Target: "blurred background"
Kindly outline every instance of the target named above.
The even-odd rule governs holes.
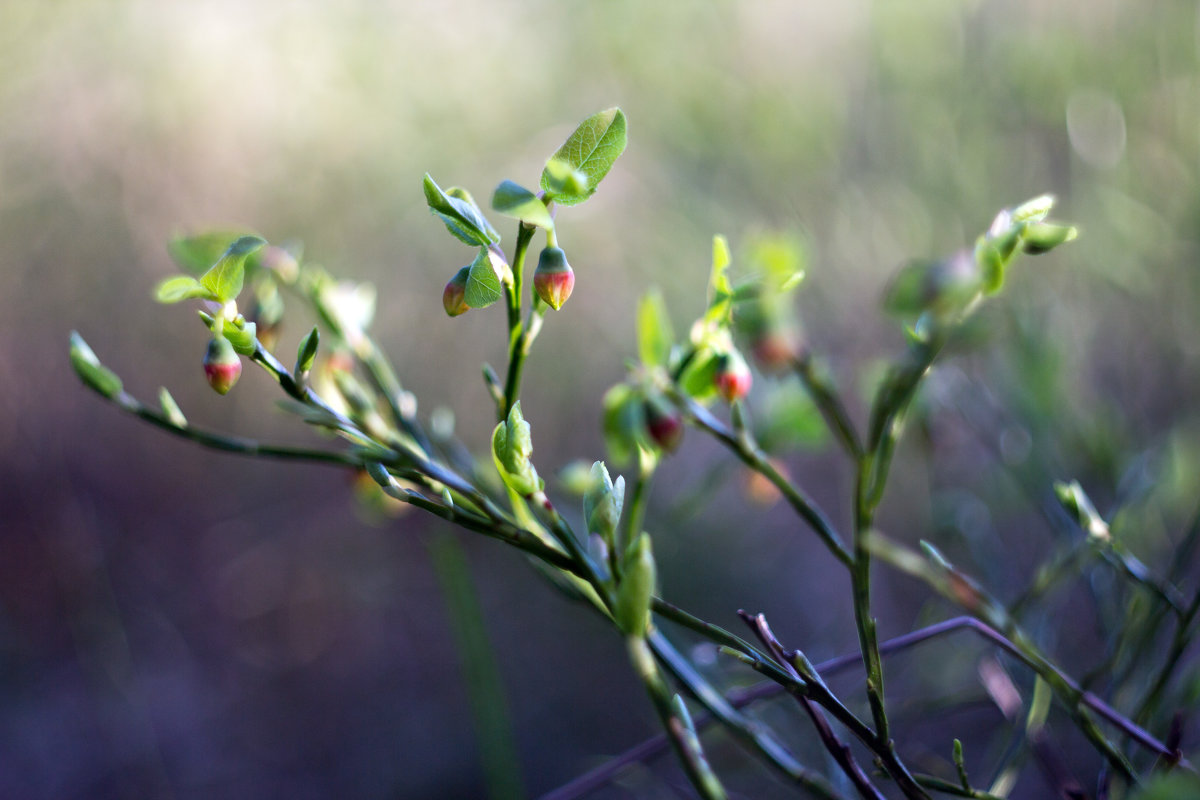
[[[224,400],[205,387],[200,366],[207,336],[189,308],[156,306],[151,288],[175,270],[164,249],[170,235],[211,225],[247,225],[272,240],[303,239],[307,259],[378,287],[377,335],[422,407],[453,409],[464,441],[484,453],[494,411],[479,379],[481,363],[503,364],[499,308],[448,320],[439,305],[441,287],[470,256],[426,211],[419,185],[424,172],[485,199],[505,177],[533,186],[545,159],[585,115],[615,104],[628,114],[630,146],[592,201],[560,215],[559,235],[578,277],[572,302],[546,322],[523,392],[542,471],[603,457],[599,400],[635,353],[632,309],[642,290],[660,285],[680,332],[702,309],[712,234],[725,233],[736,250],[758,231],[781,231],[804,241],[808,278],[797,299],[810,346],[827,362],[860,422],[872,376],[904,347],[900,327],[879,312],[879,298],[899,265],[970,245],[999,209],[1049,191],[1081,238],[1046,258],[1024,259],[927,386],[899,458],[880,524],[901,541],[930,540],[1009,601],[1072,536],[1050,510],[1052,480],[1079,478],[1128,547],[1158,572],[1195,580],[1195,559],[1171,557],[1195,513],[1200,475],[1200,263],[1200,23],[1195,2],[711,2],[198,2],[10,0],[0,5],[0,610],[0,797],[480,797],[486,790],[461,658],[433,554],[449,534],[462,546],[507,702],[517,769],[528,793],[543,794],[656,732],[656,722],[616,635],[551,589],[517,554],[413,513],[381,522],[356,505],[352,477],[332,468],[251,461],[201,450],[122,415],[79,384],[67,363],[67,332],[76,328],[143,401],[166,385],[194,423],[271,441],[319,441],[274,405],[278,390],[256,369]],[[820,660],[855,648],[847,583],[826,552],[783,508],[755,504],[717,447],[693,432],[657,477],[649,515],[667,597],[731,628],[738,608],[765,611],[784,642]],[[969,729],[968,763],[983,783],[1003,749],[1005,724],[981,690],[976,668],[989,650],[964,634],[895,659],[888,674],[905,753],[929,770],[945,766],[952,736]],[[1105,623],[1123,614],[1108,571],[1066,584],[1028,617],[1040,642],[1073,672],[1107,686]],[[841,453],[810,438],[780,457],[843,526],[852,478]],[[916,583],[879,571],[876,604],[884,637],[957,613]],[[773,797],[782,788],[718,732],[705,739],[739,797]],[[672,797],[682,779],[670,756],[627,771],[595,797]],[[1066,723],[1059,741],[1064,766],[1090,786],[1100,762]],[[762,705],[810,764],[824,757],[790,707]],[[697,660],[728,686],[753,679],[700,646]],[[278,352],[285,363],[311,321],[286,320]],[[1038,797],[1047,784],[1031,762],[1013,796]],[[1194,668],[1171,690],[1180,703],[1200,691]],[[795,388],[758,376],[759,397]],[[837,686],[859,703],[854,676]]]

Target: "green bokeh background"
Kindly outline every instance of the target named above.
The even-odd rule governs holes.
[[[177,231],[237,222],[276,240],[302,238],[308,258],[379,288],[376,331],[423,409],[450,407],[468,444],[485,447],[493,413],[478,376],[481,362],[503,363],[500,310],[447,320],[438,303],[443,283],[470,257],[426,211],[419,188],[424,171],[485,198],[503,178],[534,184],[544,159],[586,114],[619,103],[630,119],[630,146],[593,201],[561,214],[559,235],[578,277],[571,303],[549,319],[526,377],[525,401],[543,473],[574,459],[600,459],[599,399],[635,351],[632,308],[645,287],[661,286],[680,330],[701,309],[712,234],[725,233],[736,249],[757,230],[782,230],[805,238],[809,275],[798,301],[809,339],[865,417],[860,391],[903,343],[898,326],[877,311],[887,280],[907,258],[943,255],[970,244],[999,208],[1050,191],[1081,239],[1046,258],[1024,260],[925,394],[880,524],[903,541],[932,538],[1007,599],[1061,540],[1039,514],[1054,479],[1080,478],[1133,550],[1161,571],[1196,504],[1200,443],[1194,399],[1200,382],[1200,186],[1200,23],[1195,2],[655,2],[38,2],[17,0],[0,5],[0,576],[0,794],[25,797],[232,796],[472,797],[484,791],[465,690],[427,547],[439,526],[413,514],[379,526],[356,512],[349,478],[329,468],[250,462],[198,450],[120,415],[77,384],[66,358],[67,332],[75,328],[142,399],[167,385],[192,421],[266,439],[309,443],[312,434],[276,412],[269,378],[250,371],[227,399],[209,393],[199,367],[206,336],[190,310],[153,304],[152,285],[173,271],[163,245]],[[615,635],[550,590],[513,552],[463,537],[509,702],[525,785],[537,795],[655,732],[655,722]],[[713,471],[719,451],[693,433],[658,482],[650,513],[666,594],[731,627],[737,607],[766,611],[784,640],[819,659],[854,647],[847,587],[828,556],[782,511],[747,504],[737,470]],[[974,696],[980,646],[963,642],[896,661],[897,698]],[[1096,663],[1104,585],[1067,591],[1042,641],[1078,674]],[[835,451],[790,455],[787,467],[844,524],[851,477]],[[951,613],[908,581],[881,576],[877,601],[885,636]],[[997,724],[984,701],[942,718],[898,702],[913,742],[944,759],[954,728]],[[766,797],[779,788],[717,735],[713,755],[745,795]],[[680,777],[669,759],[631,773],[608,796],[658,796]],[[1094,775],[1097,759],[1068,734],[1063,744],[1071,768]],[[285,361],[309,322],[287,322],[279,350]],[[709,667],[720,679],[750,680],[722,661]],[[1033,797],[1042,785],[1032,766],[1023,788]],[[1033,477],[1020,491],[1011,471]]]

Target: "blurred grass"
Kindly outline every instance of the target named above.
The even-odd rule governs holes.
[[[457,725],[402,720],[466,699],[437,664],[453,663],[448,641],[409,608],[435,606],[425,553],[405,536],[427,525],[411,517],[383,531],[353,522],[348,483],[331,471],[249,464],[193,450],[119,417],[77,385],[65,362],[66,332],[75,327],[142,398],[165,383],[191,418],[236,431],[305,440],[308,434],[264,411],[275,395],[257,374],[218,404],[199,376],[205,336],[188,312],[152,305],[150,288],[171,270],[163,245],[174,231],[217,223],[244,223],[272,239],[303,238],[309,258],[380,287],[377,333],[424,404],[452,406],[465,436],[479,446],[491,428],[478,363],[501,363],[498,312],[447,320],[438,305],[442,285],[468,257],[425,212],[418,185],[423,171],[484,197],[504,177],[529,183],[575,120],[617,103],[630,117],[630,148],[592,203],[562,217],[560,236],[578,276],[572,304],[549,321],[527,375],[526,403],[543,464],[599,457],[598,398],[633,352],[632,302],[648,284],[661,284],[679,329],[701,303],[711,234],[722,231],[735,244],[763,226],[803,233],[813,253],[800,304],[810,338],[848,388],[871,360],[898,351],[899,333],[877,313],[879,292],[904,259],[943,254],[970,243],[999,207],[1048,191],[1060,196],[1058,215],[1081,226],[1081,240],[1048,259],[1024,262],[986,316],[988,339],[962,357],[930,407],[926,446],[913,442],[902,458],[934,453],[947,468],[905,471],[885,511],[899,531],[944,527],[1002,581],[1020,582],[1054,539],[1001,474],[1009,467],[1082,480],[1099,502],[1131,501],[1126,526],[1147,562],[1162,558],[1193,508],[1200,452],[1197,233],[1200,228],[1200,30],[1194,3],[1080,2],[756,3],[438,3],[16,2],[0,4],[0,280],[0,453],[0,511],[7,555],[0,563],[0,658],[9,710],[0,716],[0,749],[25,767],[0,789],[39,796],[119,796],[166,779],[183,794],[214,786],[420,796],[434,786],[478,787],[478,769],[452,780],[470,736]],[[517,558],[469,540],[494,641],[535,638],[548,649],[536,665],[500,645],[531,790],[544,790],[583,769],[582,754],[621,749],[653,726],[613,644],[542,588]],[[725,621],[736,607],[761,605],[816,658],[851,645],[842,604],[815,619],[796,612],[827,592],[821,563],[775,510],[746,532],[735,492],[661,542],[667,591]],[[660,483],[650,521],[663,525],[714,452],[696,441]],[[833,509],[847,486],[834,461],[807,455],[791,465]],[[66,777],[49,775],[51,744],[28,732],[64,714]],[[885,625],[907,628],[922,600],[892,585]],[[271,588],[252,605],[230,604],[228,573]],[[998,462],[986,445],[1006,434],[1021,445]],[[129,666],[111,674],[111,647],[124,638]],[[284,355],[307,329],[300,320],[284,329]],[[579,686],[555,686],[548,676],[579,671]],[[587,708],[602,686],[623,702]],[[247,695],[263,702],[252,716],[237,711]],[[94,733],[117,734],[108,753],[91,739]],[[981,517],[997,538],[970,538]],[[323,723],[295,733],[296,716]]]

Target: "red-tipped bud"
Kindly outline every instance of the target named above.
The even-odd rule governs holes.
[[[573,289],[575,277],[562,249],[555,247],[547,247],[541,251],[533,280],[536,293],[546,303],[557,311],[567,301]]]
[[[443,294],[443,305],[446,312],[451,318],[464,313],[470,309],[465,300],[465,289],[470,271],[470,266],[463,266],[446,285]]]
[[[714,380],[718,392],[726,401],[731,403],[746,396],[751,388],[752,378],[749,368],[742,356],[734,350],[718,357],[717,368]]]
[[[657,398],[649,398],[645,403],[644,409],[646,430],[651,440],[661,449],[667,452],[672,452],[678,447],[682,439],[684,431],[683,421],[679,412],[667,404],[664,400]]]
[[[242,369],[240,359],[228,340],[223,337],[216,337],[210,340],[203,363],[204,370],[207,381],[211,387],[221,395],[226,395],[239,379]]]

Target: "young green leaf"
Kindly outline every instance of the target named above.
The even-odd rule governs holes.
[[[587,175],[576,169],[569,162],[556,158],[551,158],[545,165],[541,182],[542,189],[551,197],[586,195],[588,191],[588,179]]]
[[[548,230],[553,230],[554,222],[545,204],[531,191],[510,180],[504,180],[495,190],[492,200],[492,206],[497,212],[520,220],[528,224],[538,226]]]
[[[468,307],[478,309],[487,307],[497,301],[501,296],[501,282],[489,256],[488,249],[484,247],[470,266],[464,294],[464,298]]]
[[[585,201],[595,192],[597,187],[627,146],[626,117],[620,109],[615,107],[597,113],[584,120],[550,159],[564,162],[585,176],[587,181],[584,191],[574,193],[562,191],[548,165],[542,174],[541,187],[553,200],[563,205],[574,205]]]
[[[70,335],[70,347],[69,354],[72,365],[78,375],[88,387],[107,398],[111,398],[122,391],[123,386],[119,377],[110,370],[102,365],[92,350],[77,332],[72,331]]]
[[[669,357],[671,348],[674,342],[674,334],[663,296],[657,288],[653,288],[644,294],[639,303],[637,322],[639,357],[645,366],[665,366]]]
[[[314,326],[299,345],[297,359],[293,373],[297,376],[310,372],[318,350],[320,337],[318,327]]]
[[[251,356],[255,353],[258,343],[256,334],[257,328],[256,323],[246,322],[240,327],[233,321],[223,319],[222,335],[229,341],[236,353],[245,356]],[[204,311],[200,311],[198,315],[211,332],[215,321],[213,316]],[[217,332],[213,331],[215,337]]]
[[[164,415],[171,424],[178,428],[183,429],[187,427],[187,422],[186,418],[173,397],[165,387],[160,387],[159,392],[159,396],[160,406]]]
[[[260,236],[242,236],[230,244],[224,253],[211,268],[200,277],[199,283],[216,298],[218,302],[227,302],[236,298],[241,291],[244,280],[246,258],[267,244]]]
[[[543,485],[531,461],[532,445],[530,425],[522,416],[519,401],[512,407],[505,421],[498,424],[493,433],[493,458],[498,471],[506,484],[514,491],[523,496],[527,496],[541,490]]]
[[[175,237],[167,245],[168,254],[180,269],[195,276],[201,275],[214,265],[235,240],[254,233],[248,230],[216,230],[193,235]]]
[[[426,200],[431,212],[440,217],[451,234],[468,245],[485,246],[500,242],[500,236],[488,222],[469,194],[460,188],[454,187],[447,191],[442,190],[427,172],[423,183]]]
[[[155,291],[155,298],[159,303],[171,304],[192,298],[201,298],[216,301],[217,297],[196,278],[186,275],[179,275],[166,279],[157,285]]]

